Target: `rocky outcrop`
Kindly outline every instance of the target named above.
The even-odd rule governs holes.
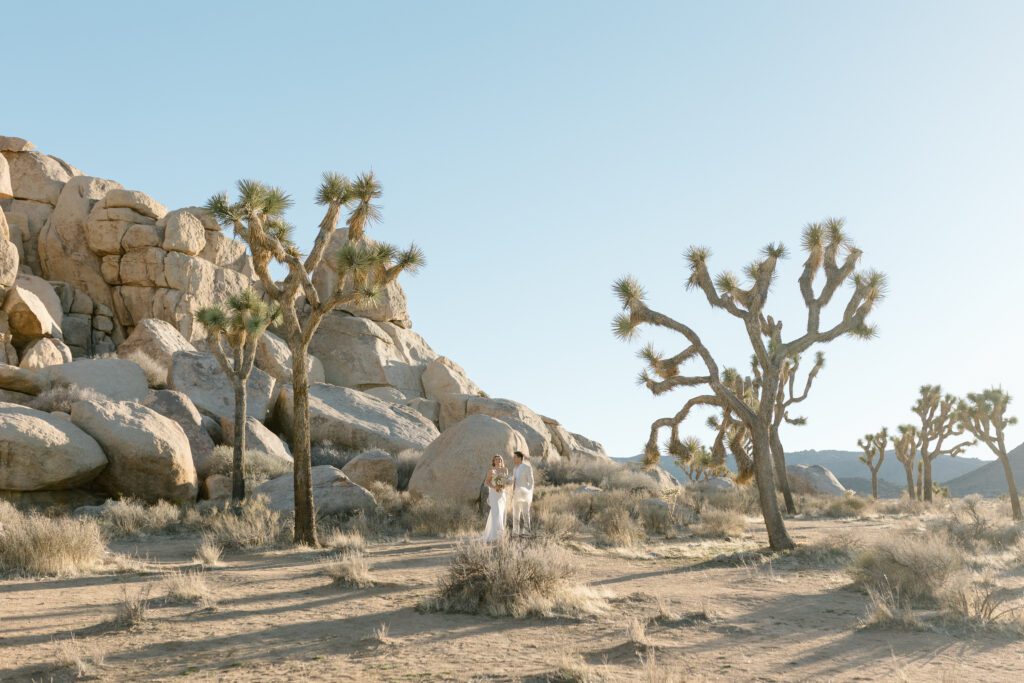
[[[36,369],[73,362],[71,349],[60,340],[49,338],[41,338],[29,344],[23,351],[19,365],[21,368]]]
[[[33,370],[20,368],[9,365],[0,364],[0,390],[35,396],[49,388],[50,384],[45,374]]]
[[[195,347],[181,335],[177,327],[163,320],[149,318],[139,322],[131,334],[117,349],[118,356],[122,358],[129,358],[140,353],[156,362],[167,373],[170,369],[173,355],[179,351],[196,352]]]
[[[374,450],[361,453],[351,460],[342,468],[342,472],[353,482],[365,488],[374,483],[382,483],[392,487],[397,486],[397,468],[395,458],[386,452],[378,450]]]
[[[409,485],[409,492],[414,495],[426,496],[440,500],[472,503],[480,499],[482,487],[494,455],[501,454],[510,465],[512,453],[516,450],[524,450],[527,446],[522,436],[505,422],[483,414],[475,414],[461,421],[441,434],[424,452],[412,475]]]
[[[342,471],[329,465],[312,467],[312,485],[314,502],[318,516],[350,513],[355,510],[370,508],[376,505],[374,497],[365,489],[349,480]],[[270,509],[286,512],[294,510],[294,484],[293,475],[288,474],[263,483],[255,489],[254,494],[267,496]]]
[[[107,458],[97,442],[85,432],[64,419],[33,409],[8,403],[0,403],[0,490],[29,491],[71,489],[87,483],[94,479],[107,464]]]
[[[847,491],[831,471],[820,465],[789,465],[785,468],[792,491],[800,493],[807,493],[830,496],[840,496],[845,495]]]
[[[159,390],[154,392],[144,401],[145,405],[161,415],[176,422],[182,429],[189,443],[193,463],[199,479],[203,479],[209,474],[213,466],[212,457],[214,446],[213,440],[203,425],[202,416],[188,397],[181,392],[170,390]]]
[[[22,348],[37,339],[47,337],[62,339],[63,335],[61,328],[63,313],[60,300],[49,283],[35,276],[20,274],[8,292],[2,308],[7,315],[15,348]]]
[[[168,380],[169,387],[185,394],[201,412],[220,420],[234,420],[234,391],[230,380],[223,372],[213,354],[184,351],[173,353]],[[258,368],[254,368],[247,383],[246,409],[248,415],[262,421],[268,417],[276,399],[276,380]]]
[[[423,371],[422,380],[425,398],[433,400],[439,400],[446,396],[456,394],[478,395],[482,392],[479,387],[469,379],[462,367],[447,357],[439,356],[427,364]]]
[[[256,361],[256,366],[282,383],[292,383],[292,354],[286,343],[271,332],[265,332],[260,338],[257,348]],[[324,369],[320,360],[312,355],[308,355],[306,365],[310,384],[325,381]]]
[[[291,465],[293,460],[288,447],[280,438],[260,422],[249,416],[246,420],[246,452],[259,452],[286,465]],[[223,437],[227,444],[234,444],[234,423],[233,419],[221,421]]]
[[[310,386],[310,428],[312,442],[329,441],[349,450],[364,450],[380,448],[394,455],[409,448],[420,450],[427,447],[438,435],[438,429],[420,413],[410,408],[386,402],[364,393],[352,389],[325,384],[315,384]],[[282,429],[290,433],[293,415],[292,387],[286,385],[281,391],[275,420]]]
[[[113,401],[142,401],[147,397],[149,390],[145,374],[139,366],[133,362],[120,359],[81,359],[70,363],[47,367],[43,372],[51,385],[73,385],[84,388],[91,388]]]
[[[179,424],[138,403],[107,401],[78,401],[72,405],[71,419],[74,424],[94,438],[106,453],[109,464],[95,481],[112,495],[137,498],[149,502],[167,500],[176,503],[194,502],[198,491],[198,481],[187,437]]]

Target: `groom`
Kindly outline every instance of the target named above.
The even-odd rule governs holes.
[[[514,451],[514,461],[512,502],[513,534],[529,533],[531,529],[531,509],[534,484],[534,475],[532,466],[526,461],[526,457],[521,451]]]

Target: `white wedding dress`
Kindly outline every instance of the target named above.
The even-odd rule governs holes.
[[[498,492],[487,486],[490,510],[483,535],[480,540],[488,543],[501,541],[505,538],[508,497],[505,491]]]

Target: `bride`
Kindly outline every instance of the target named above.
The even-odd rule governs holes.
[[[490,509],[486,526],[481,540],[485,542],[497,542],[504,539],[506,531],[506,515],[508,496],[508,473],[501,455],[495,455],[492,459],[491,468],[488,473],[485,483],[488,491],[488,502]]]

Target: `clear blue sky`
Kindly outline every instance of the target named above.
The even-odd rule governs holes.
[[[490,395],[515,398],[603,442],[615,456],[639,452],[651,419],[676,410],[682,395],[651,399],[632,382],[640,363],[608,331],[616,306],[608,288],[615,277],[631,271],[646,283],[656,304],[698,327],[721,360],[742,366],[749,354],[735,323],[684,290],[681,252],[693,242],[714,248],[714,269],[741,268],[767,241],[782,240],[796,250],[802,224],[829,215],[845,216],[867,264],[890,273],[891,295],[878,312],[879,340],[836,342],[805,412],[811,423],[783,434],[788,449],[852,448],[865,431],[906,421],[918,385],[937,381],[956,393],[1000,384],[1024,401],[1021,309],[1024,202],[1024,3],[932,2],[639,3],[549,2],[234,3],[5,3],[2,14],[5,83],[0,112],[0,134],[23,136],[85,170],[149,193],[170,207],[195,204],[245,176],[281,185],[298,199],[292,218],[308,241],[320,216],[311,198],[321,170],[375,170],[384,184],[384,222],[373,235],[402,245],[415,239],[429,254],[429,268],[406,284],[415,326],[438,351],[457,359]],[[792,258],[775,288],[775,309],[792,330],[802,325],[795,282],[799,258]]]

